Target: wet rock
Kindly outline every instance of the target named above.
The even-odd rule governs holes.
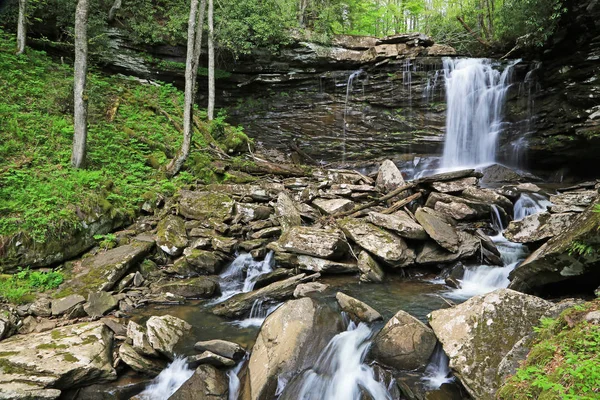
[[[41,317],[48,317],[52,315],[51,305],[51,301],[47,298],[42,297],[33,302],[29,307],[28,311],[31,315]],[[85,298],[82,300],[85,301]]]
[[[278,268],[273,271],[269,273],[260,275],[257,278],[255,282],[254,289],[258,289],[266,286],[272,283],[286,279],[295,275],[294,271],[289,269],[283,268]]]
[[[252,239],[258,239],[275,237],[281,234],[282,230],[281,227],[275,226],[277,227],[272,227],[263,229],[253,233],[251,236]]]
[[[462,231],[458,231],[457,234],[460,243],[459,250],[455,253],[451,253],[434,242],[426,242],[416,258],[417,265],[418,264],[424,265],[442,263],[448,263],[469,258],[475,255],[480,248],[480,241],[472,235]]]
[[[506,289],[500,289],[486,295],[474,297],[461,304],[449,309],[438,310],[431,312],[429,322],[450,360],[450,366],[472,396],[479,399],[494,399],[495,392],[502,383],[497,376],[498,367],[501,361],[517,342],[532,332],[534,327],[539,324],[539,320],[553,305],[543,299]]]
[[[157,351],[153,348],[148,339],[147,333],[145,328],[138,324],[130,320],[127,326],[127,337],[132,340],[132,345],[136,352],[142,355],[149,356],[158,356]]]
[[[212,191],[204,192],[200,192],[181,190],[179,193],[179,211],[185,218],[203,221],[207,221],[212,220],[218,222],[223,222],[230,218],[233,210],[234,202],[227,194]],[[238,185],[242,187],[245,185]]]
[[[220,291],[220,287],[216,277],[201,276],[199,277],[171,281],[166,283],[162,283],[152,289],[154,293],[170,293],[187,298],[210,298],[219,293]]]
[[[300,274],[282,281],[273,283],[265,287],[251,292],[238,294],[223,302],[215,306],[212,311],[214,314],[229,317],[239,317],[250,311],[256,300],[268,300],[279,301],[291,298],[297,285],[306,281],[321,276],[317,273],[306,278],[306,274]]]
[[[485,189],[474,187],[467,188],[461,193],[461,197],[468,199],[477,201],[482,202],[488,204],[494,204],[498,206],[503,208],[508,214],[512,214],[513,204],[509,199],[493,190],[489,189]]]
[[[186,276],[201,275],[214,275],[219,273],[223,265],[223,260],[215,253],[211,251],[192,249],[186,249],[184,255],[185,263],[181,259],[176,261],[174,267],[174,271],[180,275]]]
[[[441,202],[437,202],[434,207],[434,210],[440,213],[450,217],[456,220],[464,220],[475,219],[479,217],[480,213],[476,210],[463,203],[453,202],[447,203]]]
[[[257,220],[264,220],[269,218],[273,212],[273,208],[259,204],[247,203],[235,203],[235,210],[236,218],[238,215],[242,222],[247,223]]]
[[[518,221],[511,221],[504,233],[505,237],[511,241],[521,243],[532,243],[553,237],[567,230],[579,215],[574,213],[552,214],[546,211],[528,216]]]
[[[386,193],[392,191],[401,186],[405,184],[402,174],[393,161],[389,160],[385,160],[381,165],[378,172],[377,178],[375,183],[377,188]]]
[[[380,227],[390,230],[396,233],[400,236],[408,239],[425,240],[429,237],[423,228],[417,223],[404,211],[398,211],[392,214],[385,214],[374,212],[370,212],[368,216],[369,222]]]
[[[550,211],[554,213],[575,212],[583,212],[590,205],[591,205],[598,196],[598,192],[595,190],[586,190],[582,191],[568,192],[557,195],[550,196],[550,202],[554,205],[550,206]]]
[[[113,332],[115,336],[123,336],[123,337],[127,336],[127,331],[126,327],[117,320],[113,318],[108,317],[106,318],[102,318],[101,321],[102,322]]]
[[[302,255],[298,255],[296,259],[297,266],[300,270],[307,271],[318,272],[326,274],[344,274],[355,273],[359,271],[357,264],[351,263],[346,263],[333,261],[320,258]]]
[[[210,365],[200,365],[195,371],[191,378],[186,381],[168,400],[228,400],[228,378],[224,372]]]
[[[42,391],[49,388],[62,390],[94,383],[108,382],[116,379],[117,375],[112,366],[112,353],[111,349],[113,337],[112,333],[102,322],[84,323],[54,329],[48,332],[14,336],[0,342],[0,387],[2,391],[14,391],[23,399],[25,393],[40,391],[40,396],[49,396]]]
[[[352,210],[354,207],[354,202],[350,200],[346,199],[333,199],[329,200],[321,199],[316,199],[311,203],[315,206],[322,212],[327,215],[332,215],[334,214]]]
[[[456,289],[460,289],[461,287],[459,280],[451,276],[450,276],[446,278],[445,281],[446,286]]]
[[[191,330],[191,325],[181,319],[168,315],[158,317],[154,316],[150,317],[146,323],[148,340],[152,347],[160,353],[172,359],[174,355],[173,353],[174,347],[187,331]]]
[[[197,342],[194,346],[194,350],[202,352],[203,351],[208,351],[233,360],[238,361],[242,359],[246,353],[245,349],[236,343],[231,342],[217,339],[218,340],[213,340]]]
[[[156,358],[146,357],[140,354],[130,345],[124,342],[119,349],[119,356],[123,362],[135,371],[151,376],[157,376],[166,366],[166,361],[161,359]]]
[[[386,263],[394,267],[403,267],[412,264],[414,260],[414,253],[401,238],[389,232],[363,220],[347,218],[337,222],[349,239],[353,240],[357,244]]]
[[[118,306],[118,302],[115,297],[110,294],[106,292],[97,292],[88,294],[88,300],[83,307],[86,314],[93,318],[97,318],[101,317]]]
[[[357,323],[362,322],[371,323],[375,321],[383,319],[380,313],[365,303],[341,292],[336,293],[336,299],[341,309],[348,314],[353,321]]]
[[[59,316],[64,314],[68,312],[78,305],[86,302],[85,297],[75,294],[74,295],[70,295],[63,298],[59,299],[52,300],[51,312],[53,316]]]
[[[468,188],[473,187],[477,185],[477,177],[467,177],[465,178],[449,181],[433,182],[431,185],[436,191],[444,193],[458,193],[463,191]]]
[[[206,364],[221,368],[230,368],[236,365],[235,361],[231,359],[214,353],[210,351],[205,351],[200,354],[189,356],[186,360],[190,368],[195,368],[202,364]]]
[[[243,382],[241,398],[254,399],[262,399],[273,398],[276,392],[278,379],[290,379],[300,371],[313,365],[314,361],[333,336],[339,332],[341,328],[338,316],[333,311],[309,298],[289,301],[279,308],[268,317],[263,324],[257,338],[248,364],[247,379]]]
[[[277,243],[282,250],[288,252],[316,257],[330,259],[338,259],[346,253],[348,246],[344,239],[342,232],[334,228],[319,228],[299,226],[295,226],[283,234]]]
[[[455,229],[450,225],[433,210],[429,208],[420,208],[415,212],[415,217],[430,237],[445,249],[453,253],[458,252],[460,240]]]
[[[318,282],[308,282],[310,283],[299,284],[295,289],[293,295],[294,298],[298,298],[307,297],[312,294],[321,293],[328,289],[329,285]]]
[[[373,358],[380,362],[396,369],[405,370],[411,370],[415,369],[422,370],[425,368],[437,342],[437,340],[432,330],[420,321],[404,311],[400,310],[395,316],[391,318],[377,335],[373,341],[373,346],[371,350],[371,354]]]
[[[275,206],[275,210],[276,216],[281,226],[283,231],[289,230],[292,227],[301,225],[302,221],[300,213],[295,203],[286,193],[282,192],[277,197],[277,201]]]
[[[483,183],[511,183],[523,181],[525,178],[525,176],[509,168],[499,164],[494,164],[484,168],[482,170],[483,177],[481,181]]]
[[[170,215],[159,222],[157,229],[157,245],[166,253],[172,256],[176,256],[180,255],[188,244],[188,241],[184,221],[179,217],[172,215]]]
[[[473,169],[466,169],[464,170],[454,171],[442,173],[431,175],[421,178],[414,180],[413,183],[419,184],[439,182],[451,181],[459,179],[471,177],[479,178],[483,175],[481,173],[477,172]]]
[[[361,273],[360,277],[360,281],[362,282],[381,283],[386,275],[377,262],[377,261],[372,258],[369,253],[365,251],[361,251],[358,257],[357,265]]]
[[[596,246],[600,241],[600,233],[597,228],[600,224],[600,213],[594,212],[594,207],[590,206],[586,211],[573,221],[571,225],[559,234],[551,239],[534,252],[510,274],[511,283],[509,287],[516,290],[527,292],[538,290],[551,283],[579,279],[579,286],[583,282],[586,274],[592,274],[597,270],[597,266],[600,261],[600,252],[596,251],[581,254],[571,251],[573,243],[579,243],[585,246]]]

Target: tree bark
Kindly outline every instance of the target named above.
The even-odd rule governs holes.
[[[207,114],[209,122],[214,119],[215,97],[215,60],[214,37],[214,13],[213,0],[208,0],[208,83],[209,89]]]
[[[75,51],[74,74],[74,132],[73,151],[71,159],[72,166],[76,168],[80,168],[84,165],[86,153],[87,129],[87,97],[85,93],[86,85],[88,45],[87,36],[87,28],[89,5],[89,0],[78,0],[75,18]]]
[[[198,13],[198,0],[191,0],[190,11],[188,22],[188,30],[187,49],[185,79],[183,125],[183,142],[181,148],[167,167],[167,174],[172,176],[178,173],[189,155],[191,147],[193,131],[193,108],[196,90],[196,84],[201,48],[202,37],[206,0],[202,0]]]
[[[109,11],[108,16],[108,21],[111,22],[114,20],[116,13],[121,7],[122,5],[122,0],[115,0],[112,6]]]
[[[19,12],[17,26],[17,54],[23,54],[25,50],[26,40],[26,0],[19,0]]]

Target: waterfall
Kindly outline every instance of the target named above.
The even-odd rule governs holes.
[[[255,261],[249,253],[240,254],[220,275],[221,296],[217,300],[218,303],[225,300],[236,294],[241,293],[249,292],[253,290],[259,276],[273,271],[274,260],[272,251],[267,254],[263,261]]]
[[[447,108],[446,133],[444,149],[441,166],[444,170],[494,163],[498,136],[501,131],[502,113],[511,73],[516,62],[507,66],[502,73],[496,70],[490,60],[484,59],[457,59],[445,58],[443,61],[446,86]]]
[[[358,77],[364,70],[357,70],[350,75],[347,82],[346,89],[346,95],[344,108],[343,129],[343,141],[342,158],[342,162],[345,162],[346,156],[346,146],[347,124],[347,119],[349,98],[352,90],[354,79]]]
[[[194,371],[188,368],[185,358],[178,357],[162,371],[142,393],[138,397],[142,400],[162,400],[167,399],[174,393],[193,375]]]
[[[238,400],[238,397],[241,384],[238,374],[247,360],[247,354],[244,359],[238,363],[238,364],[227,372],[228,380],[228,400]]]
[[[433,390],[437,389],[443,385],[443,384],[452,382],[455,378],[451,375],[451,371],[449,365],[449,359],[439,342],[435,349],[430,361],[425,370],[425,376],[422,381],[425,381],[427,389]]]
[[[249,315],[246,319],[239,321],[232,322],[236,325],[240,327],[245,328],[252,326],[260,327],[266,318],[279,307],[282,303],[278,303],[274,304],[266,302],[261,299],[257,299],[253,304]]]
[[[539,194],[531,193],[522,193],[519,198],[514,205],[514,220],[517,221],[522,219],[527,216],[535,214],[541,212],[546,211],[547,207],[553,204],[543,196]]]
[[[369,340],[373,332],[366,324],[362,323],[356,325],[351,321],[347,330],[337,335],[330,341],[317,360],[314,367],[304,372],[300,377],[300,381],[293,386],[299,389],[294,393],[293,398],[305,400],[357,400],[363,398],[367,398],[375,400],[387,400],[392,398],[384,384],[375,379],[373,368],[363,363],[371,343]]]

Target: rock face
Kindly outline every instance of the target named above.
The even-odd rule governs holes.
[[[289,301],[267,317],[260,330],[249,361],[246,380],[243,384],[240,398],[253,399],[272,399],[276,391],[278,378],[290,379],[297,373],[310,366],[332,337],[340,331],[339,317],[332,311],[309,298]]]
[[[196,370],[190,379],[185,382],[168,400],[228,400],[228,380],[226,374],[222,371],[210,365],[200,365]]]
[[[518,221],[511,221],[504,233],[505,237],[511,241],[521,243],[532,243],[553,237],[567,230],[568,228],[578,216],[578,214],[572,213],[551,214],[547,212],[540,213],[528,216]]]
[[[374,340],[371,352],[372,357],[381,362],[394,368],[402,370],[424,369],[433,351],[437,341],[433,331],[424,324],[406,312],[400,310],[395,316],[391,318],[377,335]]]
[[[0,342],[0,396],[13,391],[21,397],[30,392],[37,393],[28,398],[49,398],[61,390],[96,383],[112,381],[116,379],[116,373],[112,366],[112,331],[101,322],[83,323],[55,329],[51,331],[41,333],[15,336]]]
[[[347,245],[341,232],[335,229],[322,229],[310,227],[295,226],[283,233],[278,243],[283,251],[299,254],[328,259],[337,259],[344,254],[347,249]]]
[[[500,289],[486,295],[474,297],[464,303],[449,309],[436,310],[430,314],[430,324],[450,360],[450,366],[472,396],[478,399],[491,400],[502,383],[497,375],[498,367],[502,360],[518,341],[532,332],[534,327],[539,324],[539,319],[552,307],[551,303],[536,297],[505,289]]]
[[[600,243],[600,234],[597,228],[600,224],[600,213],[594,212],[592,205],[574,221],[570,227],[551,239],[534,252],[510,274],[511,283],[509,287],[518,291],[531,292],[541,290],[548,285],[557,282],[573,280],[580,286],[588,283],[593,283],[594,279],[586,281],[586,276],[590,273],[592,277],[597,273],[600,260],[600,253],[596,250],[582,254],[572,251],[573,244],[577,243],[595,249]]]
[[[336,293],[336,299],[342,311],[347,312],[355,322],[365,322],[370,323],[382,319],[381,314],[371,307],[363,302],[341,292]]]

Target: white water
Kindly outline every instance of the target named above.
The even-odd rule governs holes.
[[[245,358],[234,367],[227,372],[228,380],[228,400],[238,400],[238,397],[241,384],[240,379],[239,381],[238,375],[244,364],[248,360]]]
[[[357,70],[350,75],[347,82],[346,87],[346,95],[344,108],[343,131],[343,141],[342,158],[343,156],[342,162],[345,162],[346,152],[346,147],[347,125],[347,119],[349,98],[352,90],[354,79],[358,77],[359,75],[363,73],[363,70]]]
[[[243,328],[247,328],[253,326],[260,327],[266,318],[279,307],[282,303],[273,304],[271,303],[266,303],[262,300],[259,299],[254,302],[249,315],[247,319],[232,322],[232,324],[236,325]]]
[[[274,261],[273,256],[273,252],[269,252],[263,261],[255,261],[249,253],[244,253],[239,255],[220,275],[220,282],[222,294],[216,301],[221,302],[239,293],[245,293],[253,290],[259,276],[273,271]]]
[[[501,131],[502,115],[505,102],[505,96],[509,86],[509,80],[513,67],[516,63],[507,66],[503,72],[496,70],[490,60],[484,59],[457,59],[447,58],[443,60],[446,90],[447,110],[445,145],[442,160],[442,169],[452,169],[490,164],[495,161],[497,140]]]
[[[531,193],[522,193],[519,198],[515,203],[514,208],[514,220],[517,221],[522,219],[530,215],[545,211],[552,203],[543,196],[539,194]]]
[[[164,400],[169,398],[174,393],[193,375],[194,371],[188,368],[185,358],[176,358],[172,363],[167,366],[153,381],[139,396],[142,400]]]
[[[423,379],[427,388],[434,390],[439,388],[444,384],[454,381],[449,365],[449,359],[443,350],[442,346],[438,344],[435,349],[431,359],[425,371],[425,376]]]
[[[337,335],[330,341],[317,360],[313,368],[303,373],[299,392],[296,398],[300,400],[357,400],[362,398],[363,391],[369,394],[368,398],[376,400],[392,399],[384,384],[376,380],[372,368],[363,362],[370,346],[370,338],[373,332],[365,323],[356,324],[350,322],[348,330]]]

